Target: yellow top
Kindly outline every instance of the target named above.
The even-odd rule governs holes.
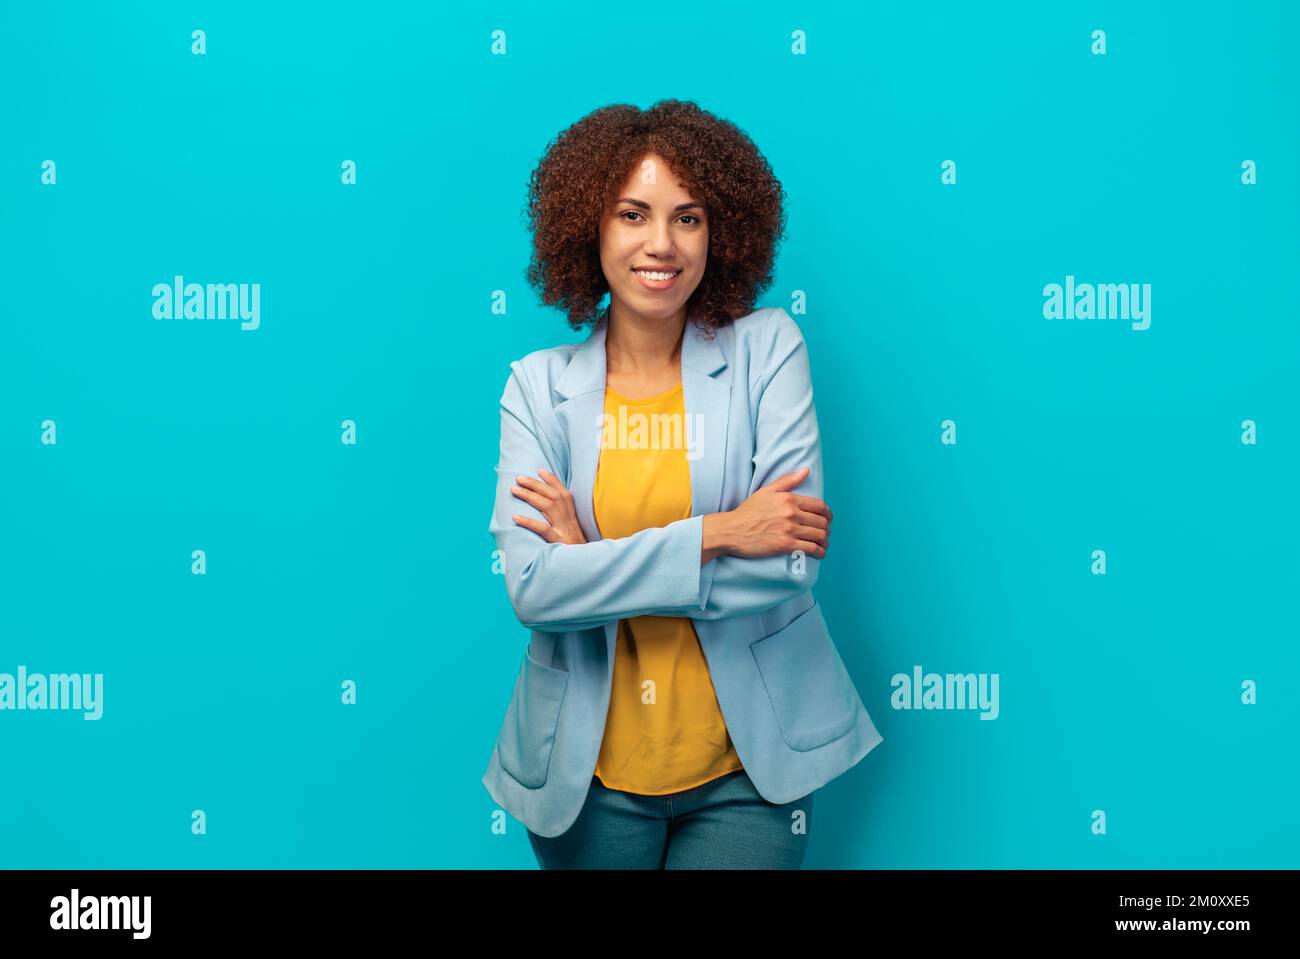
[[[595,774],[606,787],[656,796],[687,789],[743,768],[724,722],[699,639],[689,618],[646,615],[619,621],[610,703]],[[606,388],[604,428],[593,492],[594,517],[603,538],[620,538],[693,515],[687,440],[698,442],[697,432],[687,430],[681,384],[660,396],[633,400]]]

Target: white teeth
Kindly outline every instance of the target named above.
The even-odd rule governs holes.
[[[638,271],[633,271],[639,276],[652,280],[666,280],[671,278],[676,275],[676,271],[670,272],[660,272]]]

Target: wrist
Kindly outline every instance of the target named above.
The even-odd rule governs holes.
[[[731,551],[733,544],[733,529],[731,521],[732,515],[729,511],[711,514],[705,514],[702,518],[702,548],[701,563],[704,564]]]

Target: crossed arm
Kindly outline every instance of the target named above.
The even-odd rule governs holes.
[[[786,554],[744,558],[726,554],[714,557],[711,581],[703,574],[703,516],[698,515],[624,537],[579,544],[551,543],[511,519],[517,514],[545,521],[538,509],[510,492],[516,476],[544,468],[558,474],[545,438],[538,433],[516,362],[501,399],[501,449],[493,515],[489,528],[503,556],[507,592],[520,623],[529,628],[555,633],[594,627],[609,621],[643,615],[677,616],[711,620],[762,612],[814,587],[821,560],[805,555],[801,576],[790,573]],[[775,327],[762,381],[754,386],[758,399],[754,467],[749,493],[806,464],[811,469],[798,492],[821,498],[823,486],[820,440],[812,394],[806,346],[796,324],[780,309],[769,320]]]

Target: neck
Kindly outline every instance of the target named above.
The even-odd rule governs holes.
[[[615,301],[610,307],[606,337],[607,372],[654,373],[678,365],[686,317],[685,307],[668,319],[648,318],[626,309]]]

